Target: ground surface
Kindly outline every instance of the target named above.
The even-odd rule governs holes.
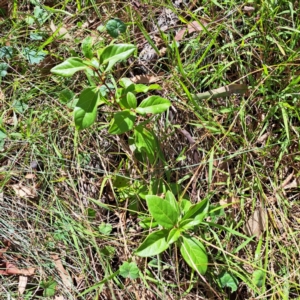
[[[299,53],[300,45],[299,1],[244,1],[116,1],[78,0],[36,1],[0,1],[0,113],[0,299],[104,299],[298,299],[300,295],[299,245],[300,231],[299,167],[300,155],[299,146],[300,118],[299,94],[300,64]],[[109,123],[118,110],[115,106],[103,105],[98,107],[96,122],[88,128],[77,132],[74,125],[73,102],[90,83],[82,71],[69,78],[55,75],[49,71],[69,57],[81,57],[82,40],[91,35],[94,52],[110,44],[133,44],[137,48],[129,58],[118,63],[111,73],[117,86],[122,78],[130,78],[134,83],[158,84],[162,89],[150,91],[137,99],[139,104],[146,96],[156,95],[169,100],[172,107],[151,119],[145,128],[157,137],[153,157],[143,150],[134,148],[130,131],[120,134],[111,134]],[[203,276],[187,265],[175,244],[161,254],[146,258],[133,253],[152,230],[145,195],[157,195],[163,199],[168,191],[173,191],[179,204],[187,198],[193,205],[207,200],[209,211],[203,221],[189,233],[204,245],[208,259],[208,269]],[[105,25],[112,19],[119,19],[127,25],[126,31],[112,38]],[[236,89],[230,93],[225,89],[215,96],[202,94],[228,85]],[[126,274],[122,271],[127,261],[134,268]],[[112,77],[107,76],[102,85],[112,84]],[[139,116],[138,122],[145,122],[150,116]]]

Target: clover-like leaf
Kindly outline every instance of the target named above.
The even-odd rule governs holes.
[[[131,262],[132,263],[127,262],[124,262],[120,268],[120,275],[125,278],[135,279],[139,277],[139,269],[136,264],[137,263]]]
[[[231,292],[235,292],[237,290],[238,286],[238,281],[236,277],[231,274],[227,272],[224,272],[219,275],[219,281],[221,285],[222,289],[223,288],[227,287],[231,289]]]
[[[37,49],[31,49],[26,47],[26,48],[23,49],[23,53],[26,58],[29,62],[31,64],[38,64],[46,57],[46,53],[45,51],[41,51]]]
[[[7,63],[0,63],[0,77],[5,77],[7,75],[7,71],[8,65]]]
[[[110,36],[114,38],[117,38],[120,34],[125,32],[126,30],[126,24],[119,19],[110,19],[106,24],[106,29]]]
[[[10,46],[4,46],[0,48],[0,59],[6,58],[7,59],[11,59],[13,56],[13,48]]]

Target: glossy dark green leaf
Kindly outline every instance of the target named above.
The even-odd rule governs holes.
[[[159,96],[150,96],[141,102],[141,104],[137,107],[136,112],[140,114],[149,114],[147,113],[156,114],[161,113],[167,110],[171,105],[170,101],[166,99]]]
[[[74,118],[75,124],[77,129],[80,130],[84,129],[90,126],[94,123],[96,119],[97,110],[97,106],[100,97],[98,88],[93,87],[89,87],[89,88],[84,89],[81,93],[78,101],[74,110]]]
[[[136,48],[134,45],[130,44],[113,44],[115,45],[110,45],[108,46],[101,52],[100,57],[100,62],[102,65],[106,65],[106,67],[105,72],[106,72],[110,71],[113,66],[118,62],[126,59],[134,52]]]
[[[155,159],[155,154],[157,151],[157,146],[156,139],[153,133],[145,128],[145,127],[140,125],[135,127],[134,132],[134,141],[138,151],[146,153],[147,157],[148,157],[149,161],[153,163]]]
[[[109,130],[109,133],[112,134],[121,134],[131,130],[133,128],[136,117],[134,113],[129,110],[123,110],[125,111],[118,112],[114,114]]]
[[[169,244],[169,245],[177,241],[181,235],[181,230],[178,228],[175,228],[171,229],[168,236],[167,241]]]
[[[52,68],[51,71],[54,74],[66,77],[70,77],[76,73],[77,72],[82,70],[86,70],[88,67],[81,58],[75,57],[71,57],[62,63]]]
[[[201,222],[208,213],[209,205],[208,201],[209,200],[205,199],[200,202],[196,204],[191,206],[184,216],[182,220],[192,219],[196,219],[195,218]]]
[[[191,236],[182,236],[182,241],[180,245],[180,251],[184,259],[190,267],[198,272],[202,275],[206,273],[208,262],[207,254],[205,248],[201,242],[195,238]]]
[[[146,198],[147,203],[149,211],[152,216],[159,224],[165,228],[169,229],[174,227],[177,224],[179,216],[179,212],[166,200],[154,195],[147,195]]]
[[[89,36],[85,38],[82,42],[82,52],[86,58],[91,59],[92,59],[93,55],[92,47],[93,45],[93,40],[91,36]]]
[[[138,248],[135,253],[137,255],[143,257],[147,257],[156,255],[166,250],[169,246],[167,239],[169,231],[167,230],[161,230],[153,232],[149,235],[148,236]]]

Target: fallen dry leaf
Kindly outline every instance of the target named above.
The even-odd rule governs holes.
[[[0,265],[1,270],[0,271],[0,275],[17,275],[30,276],[34,275],[35,271],[35,268],[21,269],[20,269],[13,264],[8,262],[3,262],[1,266]]]
[[[294,174],[294,170],[292,173],[288,175],[286,179],[282,182],[281,187],[284,188],[290,183],[293,178]]]
[[[255,8],[251,6],[244,6],[242,10],[246,12],[251,12],[255,11]]]
[[[67,29],[62,26],[63,27],[56,27],[56,26],[53,22],[52,20],[50,24],[50,28],[54,34],[54,32],[58,32],[57,33],[58,38],[60,38],[72,40],[72,38],[70,34],[69,34]]]
[[[54,300],[65,300],[65,298],[63,296],[59,295],[60,296],[55,296]]]
[[[25,175],[25,178],[28,179],[32,179],[36,178],[36,175],[32,173],[29,173]]]
[[[72,284],[72,279],[68,273],[64,268],[62,263],[58,255],[51,255],[52,260],[53,259],[57,272],[58,271],[60,277],[61,277],[63,284],[64,282],[65,287],[70,288],[72,287],[73,283]]]
[[[133,83],[148,84],[154,83],[159,81],[162,80],[163,77],[161,76],[155,76],[148,74],[144,75],[138,75],[131,78],[130,79]]]
[[[26,288],[27,284],[28,278],[27,276],[19,276],[18,291],[20,297],[24,292]]]
[[[22,198],[35,198],[37,196],[37,192],[35,188],[36,187],[30,186],[25,186],[20,183],[18,184],[11,185],[14,190],[17,196],[21,197]]]
[[[298,188],[300,185],[300,180],[296,178],[297,179],[294,179],[291,183],[287,184],[284,186],[283,187],[284,190],[295,188]]]
[[[203,28],[199,23],[198,21],[194,21],[190,23],[189,23],[187,27],[187,30],[186,28],[179,31],[175,36],[175,40],[178,41],[182,40],[183,37],[186,31],[188,31],[189,34],[194,32],[198,31],[198,32],[203,30]],[[205,26],[207,25],[207,22],[203,20],[202,21],[202,25]]]
[[[265,219],[266,212],[261,208],[257,208],[254,212],[250,217],[247,222],[244,228],[246,232],[249,236],[255,235],[258,239],[261,235],[265,230],[265,226],[266,220]]]

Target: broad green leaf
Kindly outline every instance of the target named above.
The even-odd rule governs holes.
[[[118,88],[117,91],[116,95],[118,104],[120,105],[121,109],[127,109],[132,110],[132,108],[128,102],[128,101],[127,97],[128,93],[134,94],[132,93],[134,90],[134,85],[131,85],[126,88]],[[135,103],[135,108],[136,108],[137,103],[136,105]],[[134,106],[134,103],[132,103],[133,104]],[[135,95],[134,96],[135,98]]]
[[[136,48],[134,45],[130,44],[116,44],[114,45],[110,45],[105,48],[100,55],[100,63],[107,66],[105,70],[105,72],[107,72],[118,62],[126,59],[134,52]]]
[[[100,66],[99,64],[99,60],[95,57],[92,57],[90,62],[91,66],[98,70]]]
[[[146,199],[148,206],[149,211],[153,218],[162,226],[168,229],[173,228],[177,223],[179,216],[179,214],[173,206],[167,201],[157,196],[153,195],[148,195],[147,194]]]
[[[61,91],[59,95],[59,100],[62,104],[66,104],[71,101],[74,97],[74,93],[69,89],[65,89]]]
[[[143,84],[135,84],[135,92],[138,93],[145,93],[149,91],[150,90],[161,90],[161,86],[157,84],[152,84],[148,86],[147,86]]]
[[[142,114],[149,114],[147,113],[156,114],[161,113],[165,111],[169,108],[171,104],[169,100],[166,99],[159,96],[151,96],[142,101],[138,108],[136,110],[137,113]]]
[[[85,38],[82,42],[82,52],[86,58],[91,59],[92,59],[93,55],[92,47],[93,45],[93,41],[91,36],[89,36]]]
[[[190,267],[198,272],[202,275],[204,275],[207,269],[208,260],[207,255],[205,248],[202,243],[195,238],[190,236],[182,236],[182,241],[180,247],[180,251],[184,259]]]
[[[182,211],[186,214],[188,210],[189,210],[192,205],[190,201],[186,199],[182,199],[180,205]]]
[[[126,24],[119,19],[110,19],[106,24],[106,29],[110,36],[114,38],[116,38],[118,37],[120,33],[124,33],[126,30]]]
[[[169,246],[167,239],[169,231],[167,230],[161,230],[153,232],[149,235],[148,236],[138,248],[135,253],[137,255],[143,257],[147,257],[156,255],[166,250]]]
[[[135,109],[137,106],[137,100],[134,94],[130,92],[128,92],[127,95],[127,101],[129,108]]]
[[[128,78],[123,77],[125,78],[121,78],[119,81],[120,86],[125,87],[123,88],[128,88],[130,86],[135,84]]]
[[[235,292],[237,290],[238,286],[238,281],[236,277],[231,274],[227,272],[224,272],[219,275],[219,281],[221,285],[222,288],[229,287],[231,290],[231,292]]]
[[[137,263],[131,262],[132,263],[126,262],[125,262],[120,266],[119,271],[120,269],[120,275],[125,278],[135,279],[139,277],[139,269],[136,264]]]
[[[180,212],[178,202],[175,197],[173,193],[171,191],[167,191],[165,198],[165,201],[168,201],[178,213],[179,216]]]
[[[146,217],[142,219],[139,223],[140,226],[144,229],[148,229],[158,227],[159,224],[152,218],[150,217]]]
[[[134,139],[135,145],[137,148],[139,152],[145,152],[150,162],[153,163],[155,159],[155,154],[157,151],[157,146],[156,139],[153,133],[148,130],[144,127],[140,125],[135,127],[134,132]]]
[[[169,244],[169,245],[177,241],[178,239],[181,235],[181,230],[177,228],[172,228],[174,229],[171,229],[168,236],[167,241]]]
[[[51,72],[57,75],[63,76],[66,77],[70,77],[79,71],[88,69],[88,67],[81,58],[73,57],[71,57],[62,63],[56,66],[51,69]]]
[[[89,87],[89,88],[84,89],[81,93],[79,97],[79,101],[78,101],[74,110],[74,118],[75,124],[77,129],[80,130],[84,129],[90,126],[95,122],[97,113],[97,105],[100,97],[98,88],[93,87]]]
[[[252,280],[255,285],[259,288],[261,288],[263,286],[265,277],[265,272],[261,270],[255,270],[252,275]]]
[[[184,216],[182,220],[192,219],[196,219],[195,218],[201,222],[207,214],[208,213],[209,203],[207,199],[205,199],[200,202],[194,205],[192,205]]]
[[[193,228],[201,223],[199,220],[191,219],[184,219],[186,220],[181,220],[179,226],[182,230],[187,231],[185,230],[189,230]]]
[[[134,113],[128,110],[123,110],[125,111],[118,112],[114,114],[109,130],[109,133],[112,134],[121,134],[131,130],[133,128],[136,117]]]

